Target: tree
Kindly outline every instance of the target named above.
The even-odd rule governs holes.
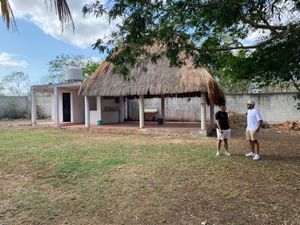
[[[30,84],[29,75],[24,73],[25,72],[13,72],[3,77],[1,83],[5,90],[7,95],[20,96],[25,95],[29,93]]]
[[[61,23],[62,31],[66,25],[70,24],[74,31],[75,28],[71,13],[70,11],[66,0],[49,0],[51,7],[54,5],[55,10]],[[14,15],[11,7],[9,3],[9,0],[0,0],[1,12],[0,10],[2,17],[3,20],[6,24],[6,28],[8,29],[12,29],[16,28],[16,24],[14,19]]]
[[[66,70],[69,66],[74,66],[74,65],[78,66],[82,69],[84,78],[85,78],[89,76],[98,68],[99,64],[99,62],[95,62],[92,58],[86,57],[79,55],[75,56],[71,56],[66,54],[61,54],[56,56],[54,60],[49,61],[49,65],[48,74],[45,78],[46,82],[56,83],[60,83],[64,81]]]
[[[3,96],[4,94],[4,90],[5,90],[2,84],[0,82],[0,96]]]
[[[91,13],[98,17],[104,14],[108,15],[109,21],[119,21],[118,29],[112,32],[108,40],[99,39],[93,46],[103,52],[108,53],[107,60],[115,64],[116,70],[126,75],[129,67],[135,66],[139,57],[144,54],[155,61],[164,55],[168,58],[171,66],[179,66],[185,63],[181,59],[182,54],[192,59],[195,66],[206,66],[215,72],[222,71],[221,76],[230,74],[235,79],[250,80],[258,76],[266,84],[283,80],[292,82],[299,91],[300,69],[300,0],[262,0],[258,1],[220,0],[203,1],[193,0],[188,1],[156,0],[130,1],[119,0],[102,3],[98,1],[84,6],[83,14]],[[145,50],[147,46],[151,46],[155,43],[162,45],[162,51],[158,54],[150,54]],[[256,36],[255,40],[250,40],[249,36]],[[243,57],[239,56],[242,52]]]

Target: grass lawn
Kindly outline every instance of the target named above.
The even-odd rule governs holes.
[[[215,157],[215,138],[138,135],[104,134],[86,130],[78,130],[47,128],[13,127],[0,127],[0,224],[127,224],[201,224],[204,220],[209,224],[253,225],[260,224],[282,225],[300,224],[300,134],[279,134],[272,130],[262,130],[261,148],[263,161],[255,162],[243,155],[247,147],[241,130],[236,130],[230,142],[232,157]]]

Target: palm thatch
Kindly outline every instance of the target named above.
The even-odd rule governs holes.
[[[186,64],[179,68],[175,67],[170,67],[167,59],[162,59],[155,64],[148,60],[140,63],[138,67],[132,68],[130,71],[129,79],[125,80],[122,75],[113,73],[113,65],[106,61],[101,64],[95,72],[89,78],[84,81],[79,90],[79,94],[83,96],[121,96],[136,97],[143,94],[146,97],[159,97],[163,95],[167,97],[193,97],[200,96],[200,93],[205,93],[207,102],[209,104],[213,104],[218,105],[225,102],[225,97],[223,92],[214,79],[210,72],[205,68],[194,68],[191,62],[187,61]]]

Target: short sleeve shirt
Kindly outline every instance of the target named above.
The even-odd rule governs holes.
[[[221,127],[221,129],[225,130],[229,129],[228,115],[227,112],[218,111],[215,115],[215,118],[217,121],[218,119]]]
[[[255,131],[257,128],[258,122],[263,119],[262,118],[260,112],[255,108],[251,109],[249,109],[247,115],[247,129],[245,130],[251,131]]]

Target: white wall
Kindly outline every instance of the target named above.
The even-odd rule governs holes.
[[[65,93],[70,93],[71,105],[71,122],[74,123],[84,123],[84,101],[83,97],[78,96],[78,89],[69,89],[63,88],[65,89],[58,89],[59,99],[59,122],[63,122],[63,111],[62,94]]]
[[[0,117],[9,109],[10,105],[16,105],[17,109],[21,111],[28,112],[29,109],[31,109],[31,105],[28,104],[28,97],[26,96],[0,96]]]
[[[240,113],[247,113],[246,102],[250,99],[256,101],[256,106],[260,111],[264,120],[271,123],[279,123],[287,121],[291,121],[300,120],[300,112],[296,109],[295,105],[297,102],[293,97],[295,93],[262,93],[258,94],[234,94],[226,96],[227,102],[227,111],[230,111]],[[200,121],[200,98],[191,98],[189,102],[187,98],[165,98],[165,116],[166,120],[196,121]],[[129,100],[129,120],[138,120],[138,103],[136,99],[134,100]],[[160,99],[156,98],[151,99],[145,99],[145,109],[150,108],[158,109],[160,113]],[[207,107],[207,120],[209,120],[209,107]],[[215,113],[219,108],[215,107]]]
[[[39,96],[37,93],[36,102],[37,100],[37,105],[38,105],[40,109],[42,114],[44,114],[46,117],[51,115],[52,111],[52,98],[50,94],[48,95],[50,96]],[[30,100],[30,105],[31,103],[31,98]]]
[[[171,121],[200,121],[200,98],[165,98],[165,119]],[[129,120],[138,120],[138,100],[129,100]],[[160,98],[153,98],[151,99],[145,99],[145,109],[157,109],[159,114],[161,114],[160,106],[161,102]],[[207,112],[208,120],[209,118],[209,109],[208,107]]]
[[[239,113],[246,113],[246,102],[250,99],[255,101],[256,105],[255,107],[259,109],[261,113],[264,120],[271,123],[278,123],[288,121],[293,121],[300,120],[300,112],[295,106],[297,102],[294,98],[294,93],[263,93],[261,94],[236,94],[227,96],[227,100],[228,110]]]
[[[300,112],[294,107],[297,102],[293,97],[295,93],[263,93],[259,94],[234,94],[226,96],[227,100],[227,110],[239,113],[243,113],[247,112],[245,103],[250,99],[254,100],[257,104],[256,105],[260,110],[264,120],[268,122],[279,123],[289,120],[290,121],[300,120]],[[165,105],[166,109],[165,114],[167,120],[199,121],[200,117],[200,98],[191,98],[189,102],[187,98],[165,98]],[[119,123],[119,112],[120,108],[119,104],[115,103],[113,99],[103,99],[103,121],[107,121],[110,123]],[[0,114],[7,108],[8,102],[13,101],[17,103],[20,108],[26,110],[31,109],[31,101],[29,97],[14,97],[0,96]],[[83,98],[76,106],[78,98],[77,90],[72,90],[71,98],[74,106],[74,110],[72,110],[73,118],[82,118],[81,122],[84,122],[84,103]],[[51,108],[50,104],[52,100],[51,96],[47,97],[45,96],[41,97],[37,96],[38,105],[42,108],[45,113],[51,115]],[[128,100],[128,112],[130,120],[138,120],[138,105],[137,100]],[[157,108],[160,112],[160,99],[154,99],[145,99],[145,109],[150,108]],[[62,121],[62,91],[59,91],[60,107],[60,121]],[[207,118],[209,121],[209,107],[207,107]],[[216,106],[215,111],[218,109]],[[75,119],[80,122],[80,120]]]
[[[120,102],[118,103],[115,102],[115,98],[108,98],[110,99],[104,98],[102,96],[101,102],[102,114],[101,112],[102,117],[101,119],[103,124],[119,123],[120,121]],[[97,121],[100,120],[100,108],[98,108],[99,106],[97,105],[97,110],[90,110],[90,123],[94,125],[97,124]]]
[[[90,124],[95,125],[97,124],[97,122],[100,118],[99,112],[97,111],[91,110],[90,113]]]
[[[120,103],[116,103],[115,100],[115,98],[108,99],[102,98],[102,118],[103,124],[115,123],[119,123],[120,121]],[[118,96],[117,98],[119,98]]]
[[[84,97],[78,96],[78,90],[75,90],[71,92],[71,119],[73,123],[84,123],[85,118],[84,115]]]

